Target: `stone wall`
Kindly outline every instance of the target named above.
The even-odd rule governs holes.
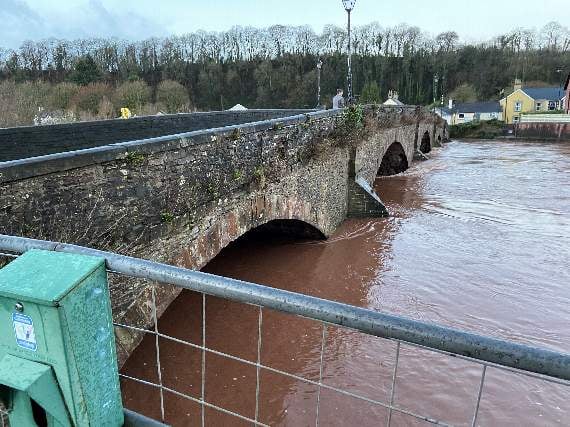
[[[331,235],[346,216],[348,149],[340,146],[328,151],[338,117],[337,113],[329,112],[314,115],[199,132],[51,156],[5,163],[0,166],[0,233],[26,236],[85,245],[197,269],[203,266],[228,244],[249,230],[274,219],[297,219],[309,224],[326,236]],[[148,311],[149,289],[144,283],[114,279],[112,290],[113,309],[117,320],[141,326],[151,317]],[[121,330],[119,339],[122,361],[137,342],[139,337]],[[177,294],[176,289],[162,289],[158,299],[163,310]]]
[[[325,237],[330,236],[346,217],[351,193],[359,191],[358,197],[351,197],[356,207],[378,214],[384,213],[370,192],[361,193],[373,183],[385,152],[394,141],[401,142],[411,165],[419,128],[434,128],[434,122],[416,113],[405,114],[382,110],[367,110],[364,128],[348,134],[341,111],[325,111],[267,121],[131,142],[36,158],[0,163],[0,233],[74,243],[195,269],[201,268],[231,242],[250,230],[274,220],[299,220]],[[146,283],[110,276],[114,319],[133,325],[146,326],[151,318],[149,301],[151,288]],[[119,359],[123,362],[140,340],[140,335],[118,328]],[[178,294],[177,288],[160,287],[157,296],[160,314]],[[359,186],[352,185],[359,179],[365,181]]]
[[[0,129],[0,161],[6,161],[90,148],[122,142],[143,139],[239,124],[262,121],[309,112],[313,110],[248,110],[246,111],[231,111],[137,117],[127,120],[120,119],[42,126],[21,127]]]
[[[547,140],[566,141],[570,141],[570,123],[521,123],[515,126],[515,134],[516,138]]]

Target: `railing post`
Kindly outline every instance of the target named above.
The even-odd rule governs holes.
[[[8,410],[11,426],[123,426],[124,420],[117,367],[115,345],[105,260],[97,257],[38,250],[30,250],[0,271],[0,396]]]

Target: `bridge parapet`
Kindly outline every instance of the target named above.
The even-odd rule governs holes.
[[[135,117],[127,120],[117,119],[43,126],[28,126],[0,129],[0,161],[7,161],[85,149],[123,142],[157,137],[234,125],[268,120],[311,112],[315,110],[285,110],[262,109],[258,110],[203,112]]]

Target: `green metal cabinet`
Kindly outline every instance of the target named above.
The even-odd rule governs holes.
[[[11,425],[17,427],[38,426],[123,426],[123,417],[109,294],[104,260],[96,257],[36,250],[30,250],[0,271],[0,397],[8,408]]]

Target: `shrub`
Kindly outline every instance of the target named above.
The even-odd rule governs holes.
[[[80,88],[72,100],[72,104],[77,110],[87,112],[91,114],[97,114],[102,101],[106,98],[109,99],[110,97],[111,90],[108,85],[101,83],[94,83]]]
[[[378,85],[376,81],[372,81],[365,84],[362,91],[360,102],[367,104],[379,103],[381,99],[380,98],[380,90]]]
[[[143,107],[145,105],[150,101],[151,93],[149,86],[143,81],[138,80],[124,83],[116,89],[113,97],[114,105],[118,108],[128,108],[136,114],[140,114]]]
[[[149,103],[144,105],[143,105],[141,109],[140,110],[139,115],[147,116],[150,115],[155,115],[159,113],[160,112],[159,107],[157,104]]]
[[[71,108],[71,101],[78,92],[79,88],[76,84],[64,82],[56,85],[51,88],[48,101],[48,108],[56,110],[66,110]]]
[[[496,120],[492,120],[488,121],[476,121],[450,126],[450,138],[468,138],[489,139],[493,139],[504,134],[505,123]]]
[[[169,80],[165,80],[160,83],[157,89],[156,98],[158,103],[164,107],[167,113],[174,113],[188,111],[190,102],[188,93],[184,86],[175,81]]]
[[[50,85],[39,80],[38,82],[26,82],[16,86],[15,97],[15,102],[17,117],[17,124],[22,125],[29,125],[33,124],[35,116],[46,108],[48,101]]]
[[[106,97],[105,97],[100,101],[98,109],[98,118],[101,119],[108,119],[115,118],[116,116],[115,108],[112,102]]]
[[[364,117],[364,113],[361,105],[353,105],[348,107],[343,114],[343,126],[349,131],[356,130],[362,126]]]
[[[0,127],[9,127],[18,124],[18,116],[16,106],[16,84],[12,81],[5,81],[0,83]]]

